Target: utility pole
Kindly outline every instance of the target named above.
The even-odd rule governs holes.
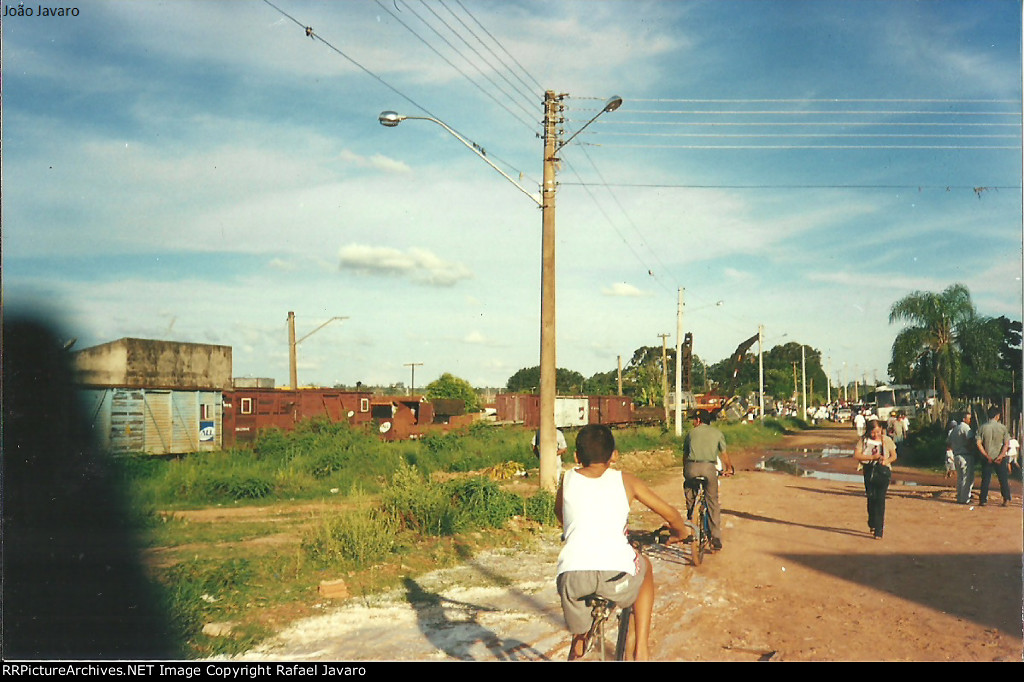
[[[540,356],[540,427],[539,432],[540,476],[540,488],[555,492],[561,467],[557,454],[554,414],[556,383],[555,318],[555,207],[557,153],[604,113],[616,111],[624,102],[620,96],[610,97],[600,111],[564,141],[559,141],[559,127],[564,121],[561,116],[565,94],[559,95],[548,89],[544,98],[544,122],[543,182],[539,199],[490,160],[477,145],[466,139],[442,121],[428,116],[405,116],[393,111],[382,111],[377,120],[385,127],[394,127],[409,119],[429,120],[442,127],[536,203],[542,209],[542,258]]]
[[[410,396],[414,395],[415,391],[415,367],[424,365],[422,362],[417,363],[413,362],[409,363],[404,363],[403,366],[407,366],[411,367],[411,384],[409,394]]]
[[[831,356],[829,356],[827,360],[826,380],[827,388],[827,404],[831,405],[832,401],[831,396]]]
[[[295,335],[295,315],[293,311],[288,311],[289,347],[290,371],[290,381],[292,389],[298,389],[297,378],[297,345],[327,325],[336,320],[341,321],[349,318],[347,317],[333,317],[328,320],[300,339],[296,340]]]
[[[554,419],[556,387],[555,245],[555,228],[556,170],[558,143],[558,127],[561,122],[561,97],[549,90],[545,92],[544,109],[544,138],[543,183],[541,190],[542,233],[541,314],[540,347],[540,422],[539,445],[540,467],[540,489],[554,491],[558,483],[559,466]]]
[[[669,405],[668,394],[667,371],[667,343],[666,339],[672,335],[668,334],[660,334],[658,335],[662,340],[663,344],[662,353],[662,381],[663,401],[665,421],[666,428],[668,428],[669,420]]]
[[[759,406],[760,418],[763,423],[765,417],[764,388],[763,353],[763,333],[764,329],[763,325],[759,325],[758,330],[758,360],[759,382]]]
[[[803,411],[801,415],[801,419],[806,419],[807,415],[807,387],[806,368],[805,345],[801,344],[801,378]]]
[[[681,286],[678,290],[677,317],[676,344],[676,365],[675,388],[675,416],[674,423],[676,437],[682,437],[682,415],[683,411],[682,404],[682,367],[681,362],[682,354],[683,320],[684,290]]]
[[[295,315],[293,311],[289,311],[287,320],[288,322],[289,342],[290,378],[290,386],[293,390],[298,388],[297,383],[297,348],[295,332]]]
[[[621,396],[623,395],[622,362],[622,358],[620,354],[617,358],[617,383],[618,395]]]

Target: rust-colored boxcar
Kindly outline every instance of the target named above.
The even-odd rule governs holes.
[[[429,430],[434,418],[433,405],[422,396],[374,396],[371,402],[371,419],[381,437],[387,441],[402,440],[419,437]],[[439,431],[444,427],[438,427]]]
[[[555,400],[555,427],[560,428],[576,428],[589,424],[629,424],[635,420],[632,398],[618,396],[557,396]],[[496,421],[522,424],[528,428],[538,429],[540,421],[539,395],[507,393],[496,395]]]
[[[367,391],[342,391],[334,389],[274,389],[244,388],[224,392],[223,418],[224,422],[223,436],[224,447],[228,448],[253,442],[261,430],[276,427],[289,432],[301,421],[316,417],[325,417],[334,422],[346,422],[356,425],[369,423],[371,419],[371,393]]]
[[[602,396],[589,396],[589,423],[594,424],[617,425],[625,425],[635,423],[636,417],[632,399],[624,396]]]

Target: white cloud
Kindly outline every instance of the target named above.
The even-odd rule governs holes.
[[[345,162],[361,168],[367,168],[389,172],[397,172],[406,173],[411,172],[411,168],[404,162],[378,154],[367,157],[347,149],[338,154],[340,159]]]
[[[429,250],[413,247],[403,251],[394,248],[355,244],[351,244],[342,248],[339,253],[340,267],[360,274],[404,277],[416,282],[437,286],[451,286],[461,280],[474,277],[472,272],[461,264],[445,261]]]
[[[610,286],[602,288],[602,294],[606,296],[621,297],[644,297],[652,295],[648,292],[645,292],[633,285],[623,282],[617,282]]]

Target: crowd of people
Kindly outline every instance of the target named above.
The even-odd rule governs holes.
[[[611,430],[604,426],[585,426],[577,436],[575,457],[578,467],[566,473],[556,496],[556,513],[563,526],[564,545],[559,558],[557,583],[566,622],[572,635],[569,660],[582,658],[585,638],[590,625],[590,610],[583,605],[589,595],[599,594],[624,607],[634,605],[633,623],[637,637],[633,653],[637,659],[646,659],[654,585],[650,562],[627,543],[623,531],[629,512],[629,503],[635,498],[660,515],[671,529],[670,543],[692,541],[691,533],[682,515],[635,477],[611,468],[618,455]],[[972,425],[974,417],[969,410],[949,424],[946,453],[948,476],[956,475],[956,502],[970,505],[977,463],[983,467],[978,504],[986,507],[993,473],[997,478],[1004,507],[1012,500],[1008,477],[1018,468],[1019,441],[1008,432],[999,407],[988,409],[986,422],[976,429]],[[858,435],[853,454],[862,473],[867,501],[867,526],[874,540],[884,537],[886,497],[892,476],[892,467],[909,435],[910,421],[905,411],[891,410],[883,420],[869,406],[854,410],[850,420]],[[711,413],[699,409],[683,442],[684,458],[683,479],[688,518],[692,515],[695,492],[691,484],[698,477],[706,480],[713,549],[723,548],[717,478],[734,474],[722,432],[714,426]],[[836,419],[835,411],[822,413],[821,418]]]

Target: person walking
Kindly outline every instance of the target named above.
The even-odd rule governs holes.
[[[879,540],[883,538],[886,495],[891,479],[891,465],[897,458],[896,444],[885,432],[885,428],[880,421],[874,419],[867,422],[865,437],[858,440],[854,452],[854,458],[862,464],[864,482],[867,500],[868,526],[875,539]]]
[[[972,415],[969,408],[965,413],[960,423],[950,431],[947,440],[947,447],[953,452],[956,475],[956,503],[961,504],[970,504],[974,480],[975,466],[975,460],[973,452],[975,436],[971,427]]]
[[[710,425],[711,417],[708,410],[697,410],[694,420],[694,427],[684,438],[684,489],[687,505],[687,518],[692,520],[693,510],[697,494],[695,477],[706,477],[706,498],[710,518],[712,547],[717,550],[722,549],[722,537],[720,519],[720,507],[718,495],[718,478],[717,461],[721,460],[723,468],[722,476],[731,476],[735,471],[726,450],[726,444],[724,436],[720,430]]]
[[[976,439],[978,450],[982,460],[982,474],[979,501],[980,506],[986,506],[993,470],[998,477],[1002,499],[1002,506],[1007,506],[1011,500],[1007,454],[1009,442],[1009,435],[1007,430],[1001,422],[1001,410],[993,405],[988,412],[989,420],[978,428]]]

